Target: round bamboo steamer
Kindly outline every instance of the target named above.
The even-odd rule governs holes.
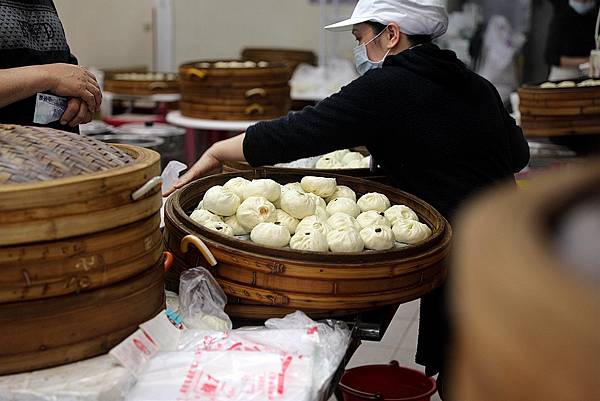
[[[46,298],[81,292],[111,285],[136,275],[158,263],[163,252],[162,234],[159,228],[160,220],[158,214],[147,219],[122,227],[95,234],[67,239],[23,246],[14,246],[0,247],[0,303],[13,302]]]
[[[287,114],[292,102],[287,102],[279,107],[269,106],[265,106],[255,103],[248,106],[207,106],[202,104],[183,102],[178,103],[182,114],[188,117],[203,119],[210,119],[232,121],[259,120],[267,120],[277,118]]]
[[[540,136],[554,136],[574,134],[600,134],[600,87],[584,87],[543,89],[538,85],[525,85],[519,89],[521,120],[521,125],[526,135],[531,137]]]
[[[248,179],[269,178],[281,183],[297,182],[305,175],[297,173],[267,173],[263,171],[252,171],[243,173],[219,174],[196,181],[178,191],[168,200],[165,211],[165,244],[175,255],[174,267],[168,278],[172,287],[177,287],[178,274],[181,270],[202,264],[204,260],[197,251],[183,253],[180,248],[181,241],[187,234],[192,234],[204,241],[219,263],[212,271],[230,298],[287,310],[300,309],[313,314],[325,313],[331,316],[349,311],[366,310],[416,299],[436,288],[444,281],[447,271],[445,261],[449,248],[452,234],[450,226],[436,210],[418,198],[393,188],[356,178],[332,174],[322,176],[336,177],[339,185],[346,185],[354,189],[358,196],[368,192],[385,193],[393,204],[404,204],[412,208],[419,215],[420,219],[432,228],[433,234],[429,239],[412,247],[379,252],[370,251],[352,254],[303,252],[289,249],[274,249],[262,247],[251,242],[225,237],[196,224],[188,216],[202,198],[205,191],[215,185],[221,185],[233,177],[242,176]],[[253,318],[250,313],[245,314],[242,308],[235,308],[230,312],[236,317]]]
[[[188,63],[180,66],[182,100],[180,104],[180,109],[183,115],[191,118],[225,120],[229,121],[273,119],[285,115],[291,109],[291,104],[289,80],[291,76],[287,65],[280,63],[268,63],[263,66],[256,66],[248,68],[227,68],[217,67],[218,62],[208,61]]]
[[[0,304],[0,374],[10,374],[46,368],[76,361],[105,353],[137,329],[138,325],[152,318],[164,308],[163,268],[160,263],[138,275],[112,286],[91,291],[43,300]]]
[[[315,66],[317,65],[317,56],[313,51],[292,49],[260,48],[244,48],[241,53],[242,59],[249,60],[257,62],[261,61],[278,62],[287,63],[293,72],[300,64],[307,64]]]
[[[129,72],[123,73],[111,74],[104,79],[104,90],[110,92],[123,95],[140,96],[150,96],[160,94],[175,94],[180,92],[180,85],[177,75],[169,73],[158,73],[154,72],[146,73]],[[150,75],[159,75],[161,74],[165,77],[162,79],[157,79],[154,77],[150,77]],[[138,79],[124,79],[120,77],[129,77],[133,75],[138,76]],[[173,75],[173,79],[168,79],[169,75]]]
[[[600,295],[597,281],[588,280],[575,273],[575,267],[561,258],[554,243],[553,232],[561,216],[583,201],[600,197],[600,160],[560,172],[553,172],[531,183],[527,190],[502,189],[489,194],[475,204],[462,217],[456,243],[453,278],[458,334],[456,359],[454,365],[456,391],[453,400],[524,400],[571,401],[600,399],[600,390],[598,386],[600,345]]]
[[[99,232],[123,226],[149,217],[157,213],[162,204],[162,200],[159,185],[146,186],[152,182],[159,184],[154,178],[160,175],[160,156],[155,151],[124,145],[114,145],[118,149],[131,157],[132,162],[119,167],[86,174],[35,182],[13,183],[0,186],[0,246],[5,246],[57,240]],[[58,152],[52,138],[68,134],[53,130],[11,126],[0,126],[0,132],[23,134],[33,131],[40,141],[44,138],[48,140],[48,145],[41,150],[35,148],[39,153],[55,156]],[[72,148],[76,151],[60,154],[67,159],[80,156],[77,150],[78,141],[94,142],[101,150],[108,146],[92,139],[73,134],[66,143],[60,144],[61,148]],[[96,150],[77,161],[77,168],[97,164],[102,153]],[[19,153],[24,147],[12,153],[15,168],[29,162],[29,157],[24,157]],[[144,196],[134,201],[131,196],[145,185],[148,190]],[[62,163],[60,159],[54,163]]]

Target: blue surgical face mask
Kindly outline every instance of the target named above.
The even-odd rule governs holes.
[[[583,3],[575,0],[569,0],[569,5],[579,14],[584,15],[589,13],[596,7],[596,3],[595,1]]]
[[[353,53],[355,65],[357,70],[360,75],[364,75],[367,71],[381,67],[390,50],[386,53],[382,60],[376,62],[369,60],[367,49],[367,45],[371,43],[386,31],[387,27],[383,31],[369,41],[363,44],[358,45],[353,49]]]

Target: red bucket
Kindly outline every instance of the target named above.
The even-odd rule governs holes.
[[[393,361],[388,365],[371,365],[354,368],[345,372],[338,387],[342,392],[344,401],[380,400],[385,401],[430,401],[432,395],[436,393],[437,389],[435,380],[426,376],[421,372],[411,369],[400,367],[397,361]]]

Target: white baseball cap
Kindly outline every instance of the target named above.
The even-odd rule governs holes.
[[[326,30],[335,31],[344,31],[351,30],[353,25],[369,21],[377,22],[386,25],[392,22],[396,23],[402,32],[408,35],[430,35],[434,38],[441,36],[446,32],[448,25],[448,15],[445,6],[441,0],[359,0],[350,18],[345,20],[325,27]]]

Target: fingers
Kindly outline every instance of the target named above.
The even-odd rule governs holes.
[[[60,122],[63,125],[65,125],[73,120],[73,119],[79,112],[81,101],[78,99],[73,98],[68,101],[68,103],[67,107],[65,111],[61,117]]]
[[[78,113],[74,119],[69,123],[69,126],[74,127],[84,122],[89,122],[91,119],[92,114],[89,110],[85,102],[80,102],[80,106],[78,112]]]
[[[92,84],[88,83],[87,88],[88,91],[94,96],[96,108],[92,110],[91,108],[90,111],[95,112],[98,110],[101,104],[102,100],[102,95],[100,89],[96,86]]]
[[[89,90],[85,89],[86,90],[82,91],[81,98],[86,104],[89,110],[93,112],[97,111],[96,110],[96,99],[92,93]]]

